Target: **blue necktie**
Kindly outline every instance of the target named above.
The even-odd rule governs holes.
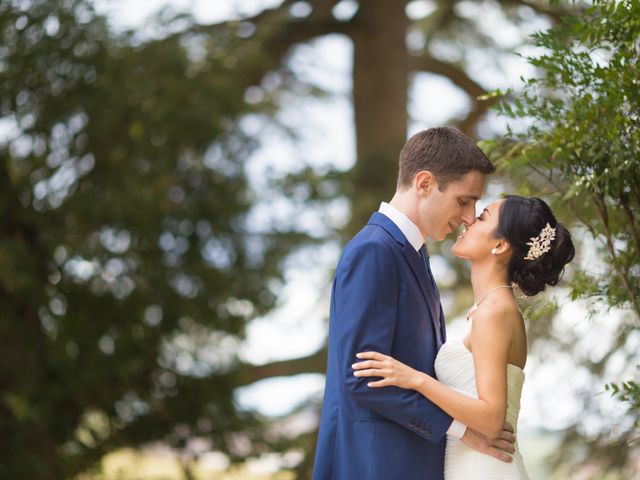
[[[440,304],[440,300],[438,288],[434,278],[430,267],[429,256],[426,245],[422,245],[419,251],[419,253],[422,259],[426,269],[427,275],[431,283],[433,295],[435,296],[436,303],[435,305],[437,309],[435,313],[436,317],[434,318],[437,335],[437,340],[438,348],[444,342],[442,337],[443,333],[441,329],[439,314]]]
[[[419,251],[421,257],[425,266],[426,271],[427,275],[430,280],[434,290],[437,294],[437,286],[430,267],[429,256],[426,245],[422,245]]]

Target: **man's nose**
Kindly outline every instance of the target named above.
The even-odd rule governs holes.
[[[471,214],[473,215],[463,215],[462,220],[466,227],[470,227],[474,222],[475,224],[476,219],[475,215]]]
[[[476,220],[476,207],[475,202],[472,202],[466,206],[463,211],[462,216],[462,220],[466,227],[471,226]]]

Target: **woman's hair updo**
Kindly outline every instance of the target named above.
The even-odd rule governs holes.
[[[564,270],[564,266],[573,259],[575,252],[570,233],[562,224],[558,223],[548,205],[541,199],[534,197],[525,197],[514,195],[507,195],[501,207],[496,236],[507,240],[512,248],[512,254],[508,267],[508,277],[509,281],[518,285],[525,295],[532,296],[544,290],[547,285],[553,285],[557,284]],[[548,223],[555,231],[555,238],[550,241],[549,250],[532,260],[525,259],[529,251],[531,239],[539,236]]]

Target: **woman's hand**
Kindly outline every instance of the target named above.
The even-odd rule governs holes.
[[[352,365],[355,377],[382,377],[381,380],[367,383],[369,387],[375,387],[395,386],[407,389],[417,389],[421,381],[426,374],[418,371],[400,362],[389,356],[376,352],[361,352],[356,355],[356,357],[363,360]]]

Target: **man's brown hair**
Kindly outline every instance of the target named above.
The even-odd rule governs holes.
[[[468,137],[457,129],[445,127],[427,129],[417,133],[408,140],[400,152],[399,162],[398,189],[409,187],[417,173],[421,171],[429,171],[435,176],[440,191],[444,191],[449,183],[458,180],[470,171],[476,171],[486,174],[492,174],[496,168],[475,143]]]

